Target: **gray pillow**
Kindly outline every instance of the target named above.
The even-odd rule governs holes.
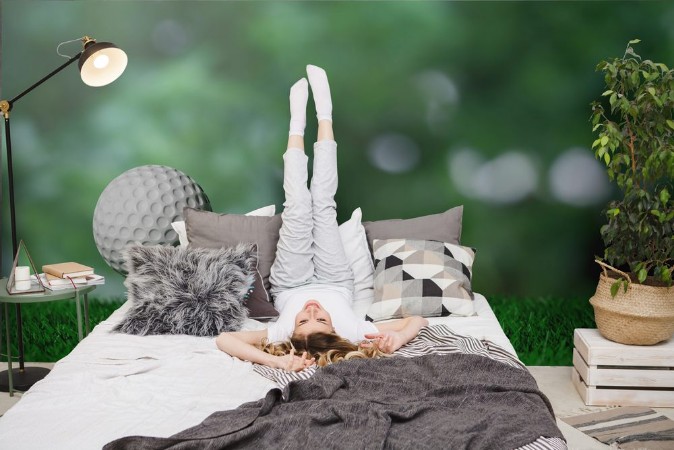
[[[275,259],[277,243],[279,238],[279,231],[282,222],[280,213],[272,217],[262,216],[250,216],[230,214],[221,214],[189,208],[185,208],[183,213],[185,217],[187,236],[191,246],[199,248],[220,248],[234,246],[242,242],[251,242],[257,244],[258,252],[258,262],[256,278],[254,288],[248,301],[251,306],[251,318],[264,318],[262,309],[266,307],[266,317],[276,317],[278,314],[271,304],[271,298],[268,293],[270,288],[269,278],[271,267]]]
[[[442,213],[407,219],[397,219],[363,222],[370,250],[372,252],[374,239],[412,239],[431,240],[456,244],[460,244],[462,225],[463,206],[457,206]]]
[[[255,244],[242,244],[232,248],[214,250],[210,249],[182,248],[163,246],[134,246],[125,251],[124,258],[128,275],[125,282],[132,305],[122,321],[113,330],[138,335],[169,334],[184,334],[198,336],[214,336],[224,331],[235,331],[240,329],[248,314],[243,301],[253,282],[257,260]]]

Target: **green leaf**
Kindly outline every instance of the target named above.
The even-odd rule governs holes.
[[[669,127],[673,129],[674,129],[674,120],[668,119],[667,118],[666,122]]]
[[[593,142],[592,147],[593,148],[600,144],[601,143],[601,139],[597,138],[599,139],[597,139]]]
[[[655,96],[656,94],[656,92],[654,88],[652,87],[648,87],[647,90],[652,96]]]
[[[608,165],[610,164],[610,157],[608,153],[604,153],[604,156],[603,154],[605,164]]]
[[[618,280],[611,285],[610,290],[611,296],[614,297],[617,295],[621,282],[622,281]]]
[[[663,188],[660,193],[659,198],[663,205],[666,205],[668,202],[670,198],[670,195],[667,189],[668,188]]]
[[[640,39],[635,39],[631,40],[627,43],[631,45],[632,44],[636,44],[641,42]]]
[[[637,276],[640,283],[642,283],[646,280],[647,276],[647,272],[645,268],[641,268],[638,272]]]
[[[610,215],[614,216],[613,217],[617,216],[620,212],[620,209],[618,208],[614,208],[607,210],[607,214]]]
[[[611,94],[615,91],[611,90],[607,90],[602,93],[602,96],[606,96]]]
[[[661,279],[666,283],[672,282],[671,281],[671,274],[667,268],[665,267],[663,267],[661,271]]]
[[[610,139],[606,136],[602,136],[600,141],[602,146],[606,146],[608,144],[609,140]]]
[[[598,123],[596,124],[595,124],[592,130],[593,132],[597,130],[602,124]],[[672,122],[672,128],[674,128],[674,122]]]

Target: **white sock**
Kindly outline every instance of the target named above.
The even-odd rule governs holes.
[[[318,120],[328,120],[332,121],[332,106],[330,89],[326,73],[322,68],[308,64],[306,69],[316,108]]]
[[[291,116],[289,130],[289,135],[295,135],[304,136],[304,131],[306,124],[306,109],[308,97],[308,86],[306,78],[302,78],[293,85],[290,90],[290,110]]]

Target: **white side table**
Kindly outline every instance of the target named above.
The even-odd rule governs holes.
[[[8,368],[7,373],[0,374],[0,385],[6,386],[6,390],[12,397],[15,389],[26,390],[37,381],[45,376],[49,371],[45,369],[41,370],[35,370],[35,375],[29,374],[27,368],[23,369],[22,355],[20,355],[21,369],[17,371],[12,369],[11,338],[9,323],[9,303],[20,304],[46,302],[60,300],[75,300],[77,316],[79,341],[83,339],[82,311],[80,297],[84,302],[84,320],[86,333],[89,334],[89,315],[87,294],[95,289],[96,285],[88,285],[74,289],[68,289],[52,291],[46,288],[45,292],[10,295],[7,291],[7,279],[3,278],[0,282],[0,303],[4,303],[4,313],[6,345]]]
[[[640,346],[620,344],[606,339],[595,329],[576,329],[574,333],[574,342],[572,380],[586,405],[604,405],[670,407],[674,407],[674,343],[674,339],[651,346]]]

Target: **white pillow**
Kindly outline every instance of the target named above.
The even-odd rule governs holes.
[[[274,204],[263,207],[262,207],[245,214],[247,216],[262,216],[271,217],[275,215],[276,213],[276,208]]]
[[[186,248],[189,244],[187,236],[185,223],[186,222],[182,221],[171,222],[172,227],[178,235],[180,243],[180,248]],[[275,205],[269,205],[244,214],[247,216],[265,216],[270,217],[275,215]]]
[[[354,301],[352,308],[359,318],[364,318],[368,310],[374,299],[373,278],[374,270],[374,266],[368,245],[364,227],[361,222],[362,216],[362,212],[359,207],[353,211],[351,218],[339,226],[340,235],[346,255],[354,276]]]

